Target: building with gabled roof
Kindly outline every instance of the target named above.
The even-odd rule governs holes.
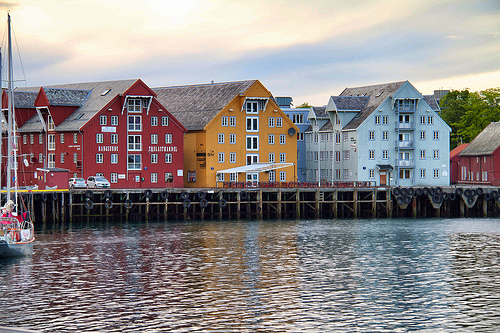
[[[19,145],[20,151],[30,155],[29,166],[19,170],[19,178],[22,185],[38,185],[43,188],[46,170],[61,168],[69,170],[69,176],[86,178],[97,174],[104,175],[111,183],[111,187],[124,188],[161,188],[173,186],[183,187],[183,134],[187,129],[159,103],[154,92],[141,79],[127,80],[77,83],[29,88],[18,88],[14,94],[28,94],[32,100],[34,90],[37,98],[30,102],[34,111],[29,119],[18,122],[18,132],[22,139]],[[16,104],[16,112],[23,114],[22,105]]]
[[[459,163],[460,159],[459,154],[466,146],[467,148],[468,143],[463,143],[451,150],[450,153],[450,175],[451,179],[450,183],[453,184],[457,184],[459,179],[460,179],[460,168]]]
[[[331,181],[357,181],[368,182],[378,186],[382,185],[403,186],[448,185],[450,181],[449,172],[449,136],[451,129],[439,116],[439,108],[431,96],[424,96],[406,80],[392,83],[350,88],[346,88],[339,96],[331,96],[326,107],[333,127],[335,158],[333,164],[334,173]]]
[[[278,106],[270,92],[257,80],[240,81],[193,85],[153,88],[159,100],[188,130],[185,136],[184,161],[186,187],[213,187],[231,183],[284,182],[296,181],[296,157],[297,151],[296,136],[297,128]]]
[[[485,128],[458,154],[459,158],[460,177],[458,181],[459,184],[480,184],[500,186],[500,122],[492,122]]]

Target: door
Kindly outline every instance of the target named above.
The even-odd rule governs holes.
[[[386,171],[381,171],[380,174],[380,185],[387,185],[387,175]]]

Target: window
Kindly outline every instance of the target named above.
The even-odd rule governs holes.
[[[128,130],[131,131],[140,131],[142,130],[141,121],[141,116],[128,116]]]
[[[348,150],[343,150],[343,159],[345,160],[349,160],[350,158],[350,151]]]
[[[480,180],[485,181],[489,180],[488,179],[488,172],[486,171],[482,171],[482,179]]]
[[[389,158],[388,155],[388,150],[382,150],[382,157],[383,159],[387,159]]]
[[[97,133],[96,136],[96,143],[103,143],[103,134],[101,133]]]
[[[380,116],[375,116],[374,123],[375,121],[375,125],[380,125]]]
[[[158,126],[158,117],[156,116],[152,116],[151,119],[151,126]]]
[[[65,143],[65,137],[64,133],[61,133],[60,136],[60,143],[63,144]]]
[[[111,126],[118,126],[118,116],[111,116]]]
[[[408,169],[400,169],[399,176],[400,179],[410,179],[410,170]]]
[[[426,170],[424,169],[420,169],[420,178],[426,178]]]
[[[282,121],[282,117],[276,117],[276,127],[282,127],[283,123]]]
[[[135,98],[137,99],[131,98],[128,99],[128,104],[127,106],[128,112],[141,112],[141,108],[142,102],[141,104],[141,99]]]
[[[427,119],[429,125],[432,125],[433,123],[433,116],[428,116]]]
[[[129,135],[128,138],[128,150],[131,151],[138,151],[142,150],[141,147],[141,136],[139,135]]]
[[[420,131],[420,140],[425,140],[426,138],[426,132],[424,131]]]
[[[50,130],[54,130],[55,129],[55,125],[53,121],[53,118],[50,116],[48,116],[47,128],[50,132]]]
[[[439,169],[433,169],[433,177],[435,178],[439,178]]]
[[[161,119],[161,126],[169,126],[169,117],[167,116],[162,116]]]
[[[218,162],[220,163],[224,163],[224,152],[219,152],[218,155]]]
[[[246,138],[246,150],[258,150],[259,148],[259,139],[258,135],[247,135]]]
[[[30,134],[30,144],[33,144],[34,142],[34,134]]]
[[[420,124],[423,125],[426,123],[426,116],[420,116]],[[425,174],[425,169],[424,172]],[[423,178],[425,178],[424,176]]]
[[[236,125],[236,116],[230,116],[229,119],[229,126],[231,127],[235,127]]]
[[[75,163],[75,165],[78,161],[78,153],[74,153],[73,156],[73,163]],[[42,154],[40,154],[39,160],[41,163]]]
[[[313,154],[313,159],[314,161],[318,161],[319,157],[318,155],[318,151],[314,151]]]
[[[172,153],[166,153],[165,156],[165,163],[172,163]]]
[[[374,178],[375,176],[375,171],[374,169],[370,169],[369,172],[369,178]]]
[[[280,163],[286,163],[286,153],[280,153]]]
[[[131,154],[127,156],[128,161],[127,165],[127,169],[130,170],[141,170],[141,154]]]
[[[280,144],[282,145],[286,144],[286,135],[284,134],[280,134]]]
[[[103,163],[103,155],[102,153],[98,153],[97,155],[96,153],[96,163]]]
[[[302,132],[298,132],[297,135],[297,141],[304,141],[304,133]]]
[[[165,143],[167,144],[171,144],[172,142],[172,135],[171,133],[167,133],[166,135],[165,133]]]
[[[74,144],[78,143],[78,135],[79,134],[75,133],[73,135],[73,143],[76,143]]]
[[[218,136],[218,143],[220,144],[224,144],[225,138],[224,133],[219,133]]]
[[[269,172],[269,180],[270,182],[274,182],[276,178],[275,177],[275,172],[276,171],[272,170],[270,171]]]
[[[23,134],[23,144],[25,144],[26,146],[27,142],[27,135],[25,134]]]
[[[257,114],[259,110],[258,105],[259,104],[258,101],[247,101],[246,104],[246,113]]]
[[[293,123],[298,124],[302,124],[303,122],[303,114],[293,114],[292,119]]]
[[[110,176],[110,182],[113,183],[117,183],[118,181],[118,174],[116,173],[111,173]]]
[[[343,134],[343,141],[346,142],[349,140],[348,134],[349,133],[345,132]]]
[[[38,135],[39,139],[39,144],[43,144],[43,134],[41,133]]]
[[[44,155],[41,153],[39,153],[39,158],[38,159],[39,163],[43,163]]]
[[[396,106],[399,112],[400,111],[415,111],[416,100],[414,99],[401,99],[396,101]]]
[[[286,180],[286,171],[280,171],[280,180],[281,182],[285,182]]]
[[[375,138],[375,132],[373,131],[369,131],[369,140],[374,140]]]
[[[318,143],[318,133],[314,133],[313,137],[314,141],[314,143]]]
[[[269,134],[268,137],[268,144],[273,145],[275,141],[274,138],[275,140],[275,135],[273,134]]]
[[[154,153],[155,154],[151,154],[151,159],[150,159],[152,164],[157,164],[158,162],[158,154]]]
[[[151,173],[150,177],[151,183],[157,183],[158,181],[158,174],[156,173]]]
[[[217,176],[217,181],[222,182],[224,181],[224,173],[219,173],[215,176]]]
[[[118,154],[111,154],[111,164],[117,164],[118,162]]]
[[[388,125],[388,116],[383,116],[382,119],[383,125]]]
[[[246,131],[249,132],[258,132],[259,129],[258,124],[259,118],[257,117],[246,117]]]
[[[236,144],[236,134],[230,134],[229,139],[229,143],[232,144]]]
[[[375,157],[375,151],[373,150],[369,150],[369,159],[374,159]]]
[[[349,177],[349,170],[347,169],[343,169],[343,179],[348,179]]]
[[[228,116],[222,116],[221,119],[221,126],[225,126],[224,127],[228,126]]]
[[[105,115],[101,115],[99,119],[100,119],[100,125],[107,125],[107,116]]]
[[[341,154],[340,156],[340,151],[335,151],[335,162],[340,162],[341,158],[340,159]]]
[[[48,134],[48,150],[55,150],[55,134]]]
[[[383,131],[382,134],[382,140],[386,141],[388,140],[388,136],[389,132],[387,131]]]
[[[50,168],[55,168],[55,154],[51,153],[52,154],[48,154],[48,165],[46,165]]]
[[[439,140],[439,131],[434,131],[433,134],[433,139],[435,140]]]
[[[118,144],[118,134],[111,134],[111,144]]]
[[[275,127],[275,118],[273,117],[269,117],[268,120],[268,127]]]
[[[269,163],[274,163],[275,161],[275,154],[273,153],[269,153],[268,158],[269,156]]]
[[[232,152],[231,154],[230,152],[230,163],[236,163],[236,153]]]
[[[435,159],[439,159],[439,150],[433,150],[433,158]]]
[[[65,163],[65,153],[61,153],[60,156],[60,163],[63,164]]]
[[[426,157],[426,151],[424,150],[420,150],[420,159],[425,159]]]

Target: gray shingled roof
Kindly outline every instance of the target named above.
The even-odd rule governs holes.
[[[161,87],[152,89],[157,95],[159,102],[189,130],[203,130],[206,125],[234,98],[239,94],[243,94],[258,80],[248,80],[246,81],[241,81],[206,84],[181,86]]]
[[[355,129],[374,111],[388,98],[398,91],[406,81],[400,81],[391,83],[368,86],[351,88],[347,88],[339,95],[342,96],[361,97],[365,96],[369,97],[362,111],[347,124],[343,129]]]
[[[50,105],[67,106],[76,106],[80,107],[84,103],[91,91],[91,90],[66,89],[52,88],[44,87],[43,89],[46,95]]]
[[[326,112],[326,107],[324,106],[320,107],[312,107],[314,114],[315,112],[316,117],[328,118],[329,117],[327,113]]]
[[[354,111],[356,110],[361,111],[366,104],[370,97],[366,96],[332,96],[332,98],[338,110]]]
[[[438,112],[440,111],[440,108],[436,99],[434,95],[423,95],[423,98],[426,103],[430,106],[433,111]]]
[[[110,102],[114,98],[119,94],[125,93],[134,83],[138,81],[136,78],[131,80],[109,81],[77,83],[47,86],[43,88],[46,91],[54,92],[54,95],[48,94],[54,97],[58,94],[67,94],[72,97],[67,98],[74,103],[79,99],[81,101],[86,91],[87,95],[80,107],[68,117],[61,124],[57,126],[56,131],[76,131],[81,129],[90,119]],[[18,132],[40,132],[43,128],[36,114],[20,128]],[[39,90],[41,87],[31,87],[27,88],[16,88],[16,91],[28,91]],[[61,102],[65,99],[61,96],[55,99]],[[107,91],[107,94],[102,94]]]
[[[459,154],[459,156],[470,156],[491,155],[494,151],[500,147],[500,122],[492,122],[468,144]]]
[[[37,91],[14,91],[14,104],[16,108],[34,108],[34,104],[38,93]]]

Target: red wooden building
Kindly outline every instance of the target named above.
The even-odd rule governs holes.
[[[18,176],[20,186],[35,185],[44,186],[44,171],[54,168],[69,169],[69,177],[79,177],[86,178],[91,175],[101,174],[109,180],[112,188],[159,188],[183,186],[183,136],[186,130],[158,101],[154,92],[142,80],[123,80],[117,81],[93,82],[31,88],[16,89],[15,98],[24,94],[31,96],[36,93],[33,107],[22,107],[16,104],[17,121],[19,138],[18,143],[19,152],[28,158],[28,167],[20,162]]]
[[[467,147],[468,143],[464,143],[454,148],[450,153],[450,183],[453,184],[457,184],[460,178],[459,153],[466,147]]]
[[[482,132],[459,153],[459,162],[460,172],[458,184],[480,184],[500,186],[500,122],[493,122],[486,127]]]

